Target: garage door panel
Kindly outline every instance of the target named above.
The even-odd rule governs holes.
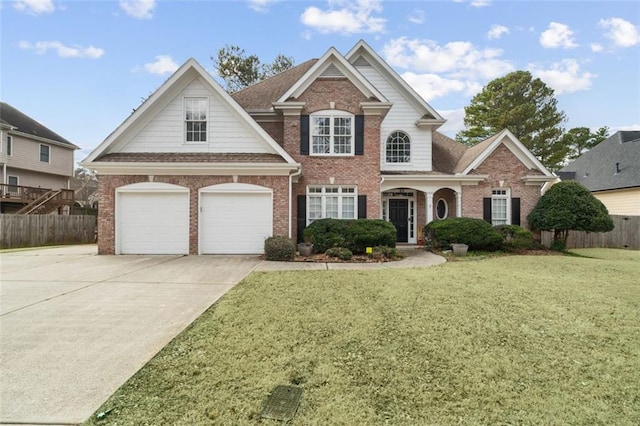
[[[273,205],[271,192],[263,193],[202,193],[201,198],[201,253],[206,254],[253,254],[262,253],[264,249],[264,240],[272,234]]]
[[[188,192],[184,192],[154,192],[150,193],[138,192],[123,192],[119,194],[118,213],[117,223],[119,227],[118,234],[120,241],[120,254],[189,254],[189,197]]]

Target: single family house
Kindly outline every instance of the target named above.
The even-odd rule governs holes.
[[[298,240],[304,227],[319,218],[382,218],[396,225],[398,243],[418,243],[422,227],[430,221],[459,216],[483,218],[494,224],[519,224],[527,227],[526,218],[539,199],[542,184],[556,179],[507,128],[470,149],[436,131],[446,120],[424,100],[364,41],[358,42],[345,56],[332,47],[320,59],[313,59],[230,95],[195,60],[189,59],[85,159],[82,165],[97,171],[99,184],[99,253],[106,254],[159,253],[188,254],[262,253],[265,237],[281,234]]]
[[[625,215],[640,216],[640,131],[618,131],[573,161],[558,172],[559,177],[563,180],[575,180],[590,190],[607,208],[611,215]]]
[[[79,148],[69,141],[6,102],[0,102],[0,164],[2,171],[0,186],[0,213],[46,213],[72,206],[74,201],[74,194],[70,187],[70,180],[73,176],[74,166],[74,151]]]

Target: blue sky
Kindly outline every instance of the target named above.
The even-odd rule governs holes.
[[[0,3],[1,44],[0,73],[0,98],[83,148],[75,154],[79,162],[112,131],[181,64],[192,56],[215,75],[210,57],[224,45],[237,45],[268,63],[279,53],[293,57],[297,64],[321,55],[332,46],[345,53],[362,38],[449,121],[439,130],[453,137],[462,127],[463,109],[488,81],[516,70],[528,70],[555,90],[558,107],[569,117],[565,128],[580,127],[640,130],[640,1],[500,1],[480,0],[414,1],[344,0],[312,1],[252,0],[222,1],[119,0],[104,1],[20,0]]]

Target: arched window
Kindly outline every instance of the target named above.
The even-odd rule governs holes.
[[[388,136],[386,143],[386,163],[409,163],[411,160],[411,144],[409,136],[405,133],[401,131],[394,131]]]
[[[448,214],[448,205],[445,199],[441,198],[437,200],[436,207],[436,215],[437,219],[441,220],[446,218]]]

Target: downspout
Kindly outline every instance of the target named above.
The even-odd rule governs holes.
[[[292,190],[293,178],[298,176],[302,174],[302,169],[300,165],[299,164],[298,169],[295,173],[289,175],[289,194],[288,213],[289,221],[288,238],[292,238],[292,221],[293,223],[292,216]]]
[[[382,192],[383,194],[382,188],[382,184],[383,184],[385,180],[384,176],[381,175],[380,178],[380,184],[379,182],[380,188],[379,190],[381,198],[380,205],[380,219],[382,219],[384,214],[382,207],[383,207],[382,198]]]

